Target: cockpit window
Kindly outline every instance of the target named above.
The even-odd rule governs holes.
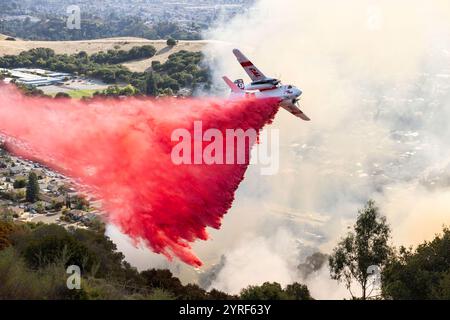
[[[292,89],[292,86],[290,85],[289,84],[288,89]]]

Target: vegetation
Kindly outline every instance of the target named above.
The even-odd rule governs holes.
[[[136,88],[131,85],[124,86],[126,87],[111,86],[106,89],[101,91],[97,91],[93,93],[93,96],[107,96],[111,97],[128,96],[133,96],[139,94],[139,92]],[[156,92],[152,92],[154,93],[149,95],[155,95],[158,93]]]
[[[13,183],[13,187],[14,189],[18,189],[25,188],[27,186],[27,182],[26,179],[20,178],[22,179],[16,179]]]
[[[273,283],[266,282],[260,286],[250,286],[246,288],[241,291],[241,299],[248,300],[312,300],[312,298],[307,287],[304,285],[298,283],[294,283],[287,286],[284,290],[280,284],[275,282]]]
[[[145,45],[137,48],[137,45],[128,51],[122,50],[108,50],[106,53],[102,51],[98,53],[91,55],[90,60],[96,63],[101,64],[116,64],[132,60],[144,59],[149,58],[155,56],[156,50],[153,46],[149,45]],[[78,55],[82,54],[84,59],[88,58],[87,54],[80,52]]]
[[[37,175],[33,172],[32,171],[29,175],[26,190],[26,201],[33,203],[38,199],[39,195],[39,186],[38,179]]]
[[[0,220],[0,284],[0,299],[164,299],[233,299],[237,298],[215,290],[208,292],[193,284],[183,285],[178,278],[174,277],[170,271],[153,269],[139,272],[124,261],[123,253],[117,252],[116,245],[100,232],[78,229],[71,229],[67,230],[60,226],[39,224],[20,224]],[[66,285],[67,275],[66,268],[70,265],[79,265],[82,271],[81,290],[69,290]]]
[[[12,244],[11,241],[10,237],[11,235],[19,230],[19,226],[11,221],[8,221],[8,219],[0,219],[0,251],[8,247]],[[3,211],[3,208],[0,208],[1,211]]]
[[[250,299],[257,300],[280,299],[305,300],[312,299],[306,286],[296,283],[286,286],[283,290],[278,283],[265,283],[260,286],[250,286],[242,291],[240,296],[232,296],[214,289],[208,292],[193,283],[185,285],[168,270],[152,269],[139,272],[124,261],[123,253],[117,252],[116,247],[102,232],[78,229],[65,229],[61,226],[40,224],[22,224],[0,220],[0,291],[0,299],[147,299],[151,300],[158,299],[209,300]],[[67,276],[66,268],[71,265],[77,265],[82,269],[81,290],[69,290],[66,285]]]
[[[183,30],[177,24],[168,22],[163,22],[150,26],[146,25],[143,20],[136,17],[130,17],[112,16],[105,20],[98,17],[83,15],[81,22],[82,28],[79,30],[71,30],[66,27],[68,20],[64,17],[47,16],[36,22],[29,19],[22,20],[0,21],[0,33],[28,40],[50,40],[54,41],[73,40],[81,40],[96,39],[112,37],[140,37],[148,39],[166,39],[170,37],[175,39],[186,40],[196,40],[200,39],[200,31],[198,27],[190,31]]]
[[[38,96],[42,97],[46,96],[43,91],[37,88],[38,87],[28,86],[19,83],[15,83],[15,81],[14,80],[13,82],[22,93],[27,96]]]
[[[80,196],[79,195],[69,198],[67,198],[66,203],[67,207],[73,209],[87,211],[89,208],[89,202],[84,196]]]
[[[261,285],[250,285],[235,296],[216,290],[207,291],[195,284],[184,284],[168,270],[152,269],[139,272],[124,260],[124,255],[117,251],[117,247],[104,233],[104,224],[99,220],[93,220],[88,230],[70,228],[54,225],[14,222],[17,215],[11,208],[0,206],[0,299],[111,299],[162,300],[180,299],[185,300],[230,300],[234,299],[251,300],[313,300],[308,287],[300,283],[293,283],[283,287],[277,282],[266,282]],[[401,247],[397,250],[389,246],[390,230],[385,218],[373,201],[369,201],[359,212],[355,224],[329,256],[317,252],[310,256],[299,267],[299,273],[305,278],[320,269],[328,259],[332,278],[344,282],[354,299],[367,299],[371,298],[400,300],[427,299],[450,300],[450,229],[446,228],[431,241],[426,241],[414,249]],[[17,192],[26,187],[26,193],[20,197],[34,203],[37,211],[43,209],[43,203],[37,202],[39,192],[38,177],[33,171],[27,179],[17,178],[12,182],[16,189],[13,193],[2,197],[15,197]],[[78,265],[81,270],[81,290],[68,290],[66,283],[68,276],[66,270],[69,265]],[[85,198],[76,196],[66,200],[69,208],[87,210],[89,205]],[[380,284],[371,283],[370,266],[377,266],[380,271]],[[356,282],[361,288],[361,296],[355,295],[351,286]],[[65,209],[62,220],[69,211]]]
[[[376,288],[368,282],[371,275],[370,268],[374,267],[382,269],[387,262],[392,251],[388,244],[390,236],[390,229],[386,222],[386,218],[380,214],[374,202],[370,200],[363,209],[360,210],[355,224],[352,231],[347,234],[347,236],[340,241],[329,258],[329,262],[331,273],[331,277],[336,280],[343,281],[354,299],[355,297],[351,290],[351,286],[354,280],[360,285],[362,293],[361,299],[366,300]],[[371,288],[370,292],[366,291]]]
[[[71,95],[65,92],[59,92],[55,94],[54,98],[71,98]]]
[[[209,69],[201,64],[203,57],[202,52],[191,52],[182,50],[169,56],[168,60],[162,64],[155,61],[152,65],[152,69],[154,73],[154,80],[158,88],[169,88],[176,91],[181,87],[195,88],[198,83],[204,83],[208,87],[211,85]]]
[[[38,48],[23,52],[16,56],[8,56],[0,57],[0,68],[40,68],[99,79],[106,83],[113,84],[131,84],[131,86],[121,89],[125,95],[132,95],[139,94],[150,95],[169,94],[178,91],[182,88],[195,89],[198,85],[203,84],[208,88],[211,82],[209,74],[209,69],[201,64],[203,56],[201,52],[190,52],[183,50],[169,56],[168,60],[164,64],[157,61],[152,62],[152,72],[133,72],[118,63],[133,59],[137,59],[149,57],[155,55],[155,49],[151,45],[141,47],[133,47],[130,51],[118,50],[111,50],[94,54],[90,56],[85,52],[81,52],[72,55],[62,54],[56,54],[53,50],[46,48]],[[41,90],[34,88],[29,88],[18,85],[27,95],[43,95]],[[120,95],[116,86],[98,94],[115,96]],[[72,97],[77,95],[69,93]]]
[[[175,39],[171,38],[169,38],[166,43],[168,47],[169,46],[173,46],[177,45],[177,41]]]
[[[54,98],[58,99],[59,98],[72,98],[76,99],[91,98],[99,93],[100,92],[96,89],[83,89],[79,90],[72,90],[65,92],[59,92],[54,95]]]
[[[0,67],[5,68],[41,68],[55,71],[66,72],[74,74],[90,76],[94,78],[98,78],[107,83],[114,83],[118,81],[127,81],[131,76],[131,71],[120,65],[116,65],[117,61],[121,62],[126,61],[130,58],[134,59],[145,58],[153,56],[155,52],[155,48],[151,46],[146,46],[142,47],[133,47],[130,51],[118,50],[109,50],[106,52],[99,52],[89,57],[84,51],[72,55],[62,54],[56,54],[52,49],[44,48],[37,48],[22,52],[16,56],[7,55],[0,58]]]
[[[434,240],[421,244],[414,250],[401,247],[395,257],[388,262],[382,273],[382,295],[387,299],[399,299],[403,300],[422,299],[435,299],[450,300],[450,229],[444,228],[443,233],[436,236]]]

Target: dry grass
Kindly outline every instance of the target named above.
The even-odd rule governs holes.
[[[5,36],[0,34],[0,56],[7,55],[15,55],[21,52],[40,47],[49,48],[53,49],[58,54],[71,54],[84,51],[90,54],[101,51],[105,51],[111,49],[117,49],[130,50],[133,46],[152,45],[157,49],[157,53],[153,58],[130,62],[123,64],[132,71],[140,72],[144,71],[150,66],[152,61],[156,60],[161,62],[165,62],[170,54],[183,50],[194,51],[201,51],[208,42],[206,41],[180,41],[178,45],[172,48],[166,46],[166,40],[148,40],[140,38],[127,37],[121,38],[110,38],[94,40],[70,41],[26,41],[22,40],[12,41],[4,41]]]

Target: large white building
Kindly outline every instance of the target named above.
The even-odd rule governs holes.
[[[60,83],[62,83],[68,78],[72,76],[68,73],[54,72],[41,69],[36,69],[19,68],[15,69],[0,69],[0,71],[8,74],[5,80],[6,82],[10,82],[14,80],[19,83],[29,86],[41,86],[54,85]]]

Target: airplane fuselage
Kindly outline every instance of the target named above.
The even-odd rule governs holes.
[[[256,89],[250,90],[246,89],[239,92],[233,92],[232,96],[239,98],[245,97],[252,98],[252,97],[260,99],[261,98],[278,98],[281,106],[290,105],[295,105],[302,93],[300,89],[296,87],[291,85],[287,85],[275,86],[271,85],[261,89]]]

